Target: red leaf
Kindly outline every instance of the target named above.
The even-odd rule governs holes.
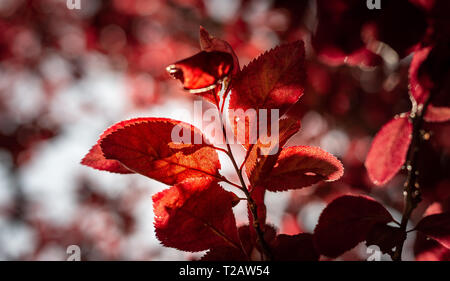
[[[256,143],[256,136],[249,137],[251,127],[256,127],[257,123],[257,115],[260,109],[278,109],[280,117],[302,96],[304,88],[303,83],[305,77],[304,64],[304,44],[300,41],[291,43],[279,46],[263,54],[243,68],[234,78],[232,82],[232,89],[229,106],[230,111],[229,118],[238,141],[248,150],[250,143]],[[256,115],[250,113],[246,110],[254,110]]]
[[[427,216],[437,214],[443,213],[444,212],[442,203],[437,202],[435,202],[428,206],[423,215],[423,216]]]
[[[418,232],[416,238],[414,246],[414,250],[416,261],[450,261],[450,249],[443,246],[434,240],[428,238],[422,233]]]
[[[195,178],[189,179],[157,194],[153,196],[155,220],[155,227],[156,235],[163,245],[186,251],[200,251],[220,246],[227,245],[240,249],[237,229],[232,207],[233,202],[237,199],[235,194],[223,190],[215,181],[211,181],[205,178]]]
[[[302,233],[295,235],[288,235],[282,234],[278,235],[273,243],[272,248],[272,252],[275,261],[318,261],[320,256],[316,249],[314,245],[313,239],[313,235],[308,233]]]
[[[366,239],[367,235],[374,225],[379,224],[386,224],[392,221],[393,219],[389,212],[380,204],[370,197],[364,196],[357,196],[347,195],[338,198],[331,202],[324,210],[320,216],[318,224],[315,229],[314,236],[315,243],[319,253],[323,254],[330,257],[337,257],[355,246]]]
[[[448,92],[450,73],[450,44],[446,41],[442,41],[432,46],[423,48],[415,53],[411,63],[409,72],[410,78],[410,86],[411,94],[419,105],[426,102],[432,91],[436,94],[444,94],[444,100],[448,101],[446,95]],[[433,104],[437,97],[433,96]]]
[[[416,229],[417,230],[439,242],[441,244],[450,250],[450,211],[445,213],[430,215],[425,217],[417,224]]]
[[[450,108],[448,107],[436,107],[432,105],[428,105],[426,113],[424,117],[425,121],[430,122],[445,122],[450,121]]]
[[[284,191],[290,189],[296,189],[309,186],[323,180],[330,181],[334,181],[340,178],[343,174],[344,169],[341,162],[331,154],[317,147],[303,146],[285,147],[281,152],[277,162],[270,174],[260,184],[270,191]]]
[[[204,92],[215,88],[222,79],[230,75],[233,67],[233,57],[228,53],[216,51],[209,52],[203,51],[195,55],[175,63],[167,67],[167,71],[173,78],[178,79],[182,82],[185,89],[195,93]]]
[[[91,167],[95,169],[124,174],[134,173],[121,164],[119,161],[107,159],[105,158],[100,146],[100,143],[105,137],[121,128],[127,126],[130,121],[123,121],[115,124],[103,132],[96,144],[92,147],[87,155],[82,159],[81,164]],[[145,118],[139,118],[132,121],[135,122],[148,120]]]
[[[206,29],[201,26],[200,27],[200,37],[199,35],[201,49],[208,52],[217,51],[228,53],[233,57],[233,63],[232,74],[236,74],[240,69],[239,62],[237,57],[234,52],[234,51],[230,45],[225,41],[214,37],[210,35]]]
[[[412,125],[407,116],[396,118],[387,123],[377,134],[374,139],[366,159],[365,164],[369,177],[374,184],[381,186],[385,184],[395,176],[405,162],[411,139],[412,129]]]
[[[125,174],[134,173],[134,172],[129,170],[118,161],[114,160],[109,160],[105,158],[99,144],[95,144],[90,150],[86,156],[82,159],[81,164],[91,167],[95,169],[117,173]]]
[[[300,121],[294,118],[281,119],[279,123],[279,137],[276,144],[271,142],[272,141],[259,138],[257,144],[251,146],[248,157],[245,163],[245,170],[250,182],[252,186],[258,186],[261,179],[267,175],[272,169],[276,162],[283,147],[292,136],[297,133],[300,128]]]
[[[131,170],[164,183],[171,185],[182,182],[185,178],[208,176],[217,177],[220,166],[217,153],[214,149],[209,146],[199,130],[191,125],[183,122],[164,118],[140,118],[122,122],[126,125],[112,132],[100,140],[100,146],[106,158],[120,161],[125,166]],[[172,131],[177,128],[188,134],[186,143],[182,144],[172,140]],[[199,144],[193,144],[198,140]]]
[[[295,235],[295,234],[304,232],[298,220],[297,219],[297,211],[291,212],[288,211],[283,215],[282,220],[280,226],[280,233],[282,233],[288,235]]]

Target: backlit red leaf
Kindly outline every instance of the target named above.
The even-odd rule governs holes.
[[[292,147],[283,148],[275,165],[271,172],[264,178],[260,184],[270,191],[283,191],[291,189],[296,189],[309,186],[324,180],[329,181],[334,181],[340,178],[343,174],[344,169],[342,163],[332,155],[325,151],[317,147],[303,146],[296,146]]]
[[[450,261],[450,249],[446,248],[436,241],[432,239],[427,238],[423,233],[418,232],[416,238],[414,246],[414,250],[416,261]]]
[[[95,169],[117,173],[127,174],[135,172],[129,170],[118,161],[116,160],[106,159],[102,151],[100,146],[100,142],[107,136],[117,130],[126,126],[131,122],[145,121],[148,118],[138,118],[138,119],[123,121],[115,124],[103,132],[96,144],[92,147],[87,155],[82,159],[81,163],[84,165],[89,166]]]
[[[276,162],[283,147],[290,138],[300,130],[300,121],[295,118],[288,117],[279,121],[279,136],[277,140],[268,140],[260,138],[257,143],[251,146],[248,157],[245,163],[245,170],[252,186],[258,186],[261,179],[265,177],[272,169]]]
[[[445,122],[450,121],[450,107],[436,107],[430,104],[427,108],[426,115],[425,113],[424,119],[428,122]]]
[[[81,164],[91,167],[95,169],[117,173],[125,174],[134,173],[134,172],[129,170],[118,161],[114,160],[109,160],[105,158],[99,144],[95,144],[90,150],[86,156],[82,159]]]
[[[416,229],[429,237],[434,239],[447,248],[450,249],[450,211],[445,213],[430,215],[425,217],[417,224]]]
[[[315,245],[320,253],[330,257],[337,257],[356,246],[359,243],[365,240],[370,230],[377,224],[386,224],[392,221],[393,219],[389,212],[379,203],[370,197],[364,196],[357,196],[347,195],[338,198],[331,202],[324,210],[320,216],[318,224],[315,229],[314,235]]]
[[[395,176],[405,162],[410,143],[411,143],[412,125],[407,116],[395,118],[382,127],[382,129],[378,132],[373,141],[365,162],[365,166],[367,170],[369,177],[374,184],[381,186],[385,184]]]
[[[238,59],[234,52],[234,51],[230,45],[225,41],[218,38],[216,38],[210,35],[206,29],[201,26],[200,27],[200,37],[199,35],[201,49],[208,52],[216,51],[228,53],[233,57],[233,63],[232,74],[235,74],[240,70],[239,63]]]
[[[177,184],[187,178],[208,176],[213,177],[217,177],[220,166],[217,153],[214,149],[207,145],[207,141],[202,135],[200,131],[191,125],[183,122],[170,119],[160,118],[141,118],[124,121],[126,125],[112,132],[100,140],[100,146],[106,158],[118,161],[130,170],[170,185]],[[176,136],[187,134],[186,143],[180,143],[179,140],[173,140],[172,135],[173,131],[178,132],[178,128],[183,133],[175,133]]]
[[[257,116],[249,111],[254,111],[257,115],[260,109],[278,109],[280,118],[302,95],[304,88],[303,82],[305,77],[304,62],[304,44],[300,41],[279,46],[263,54],[243,68],[233,79],[232,84],[232,89],[229,106],[230,112],[229,116],[231,125],[239,143],[243,144],[248,150],[250,143],[256,143],[256,136],[249,136],[251,128],[257,126]],[[266,116],[271,116],[269,111]]]
[[[318,261],[320,256],[316,249],[314,245],[313,239],[313,235],[308,233],[303,233],[295,235],[290,235],[282,234],[278,235],[272,245],[272,252],[275,261]]]
[[[155,220],[155,227],[156,235],[163,245],[186,251],[200,251],[222,246],[226,245],[237,249],[241,249],[238,237],[238,233],[232,207],[233,203],[236,199],[235,195],[222,189],[215,181],[210,181],[204,178],[195,178],[189,179],[157,194],[153,196]]]

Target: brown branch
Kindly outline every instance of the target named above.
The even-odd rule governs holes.
[[[411,98],[413,106],[410,116],[413,127],[412,138],[405,166],[408,172],[404,187],[404,208],[402,218],[400,225],[400,229],[405,232],[407,227],[408,222],[414,210],[421,201],[422,200],[419,182],[419,174],[418,165],[420,145],[423,139],[422,133],[422,129],[424,122],[424,117],[429,106],[434,92],[433,90],[421,109],[420,106],[419,107],[412,96]],[[403,246],[406,238],[396,245],[395,250],[391,255],[392,261],[402,261],[402,256]]]

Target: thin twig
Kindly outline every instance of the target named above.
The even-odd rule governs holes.
[[[220,147],[219,147],[212,145],[206,145],[214,149],[222,152],[226,154],[227,155],[228,155],[228,151],[227,150]]]
[[[400,225],[400,229],[405,232],[407,227],[408,222],[414,210],[421,201],[421,193],[418,181],[419,176],[418,165],[418,155],[420,146],[422,139],[421,131],[423,126],[425,115],[434,93],[434,90],[423,105],[421,111],[413,98],[411,98],[413,105],[412,111],[409,118],[412,120],[413,130],[411,143],[408,154],[408,158],[406,162],[406,168],[408,172],[404,187],[404,208],[402,218]],[[393,261],[402,261],[402,252],[404,243],[406,238],[396,245],[395,250],[391,257]]]
[[[232,182],[226,178],[224,177],[222,177],[221,180],[239,189],[243,191],[243,187],[239,185]]]

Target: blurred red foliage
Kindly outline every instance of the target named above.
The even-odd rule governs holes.
[[[440,206],[440,213],[447,213],[450,194],[450,126],[448,122],[449,92],[449,0],[385,0],[381,10],[368,10],[364,1],[322,0],[310,1],[275,1],[127,0],[115,1],[81,0],[81,10],[69,10],[62,0],[17,0],[0,3],[0,175],[0,259],[66,259],[65,248],[73,244],[81,246],[83,260],[192,258],[188,256],[174,256],[154,243],[147,242],[155,238],[151,233],[142,238],[142,233],[149,230],[141,225],[143,204],[151,206],[150,195],[162,190],[153,182],[142,183],[134,177],[123,183],[120,175],[105,182],[96,179],[104,176],[78,166],[79,159],[102,129],[120,120],[151,113],[163,116],[167,107],[173,107],[178,99],[182,102],[194,100],[194,95],[183,94],[179,86],[165,73],[165,66],[198,52],[198,28],[201,24],[213,34],[229,43],[243,66],[266,50],[285,42],[304,41],[306,78],[302,99],[290,111],[302,120],[301,133],[294,135],[287,143],[320,146],[340,159],[346,170],[340,181],[319,183],[311,188],[292,191],[283,200],[266,191],[267,224],[277,223],[280,228],[269,235],[281,246],[291,240],[300,245],[309,237],[294,238],[297,233],[313,231],[326,204],[347,193],[370,195],[388,209],[394,219],[400,220],[403,207],[403,185],[408,175],[408,165],[398,164],[382,189],[373,184],[364,166],[373,138],[382,127],[398,113],[415,111],[434,92],[419,134],[422,138],[416,167],[422,200],[408,221],[415,225],[421,220],[428,206]],[[450,260],[449,249],[419,233],[416,238],[408,237],[403,258],[422,260]],[[251,240],[247,219],[237,216],[240,237]],[[357,247],[338,258],[366,260],[366,252]],[[64,220],[54,218],[50,211],[57,203],[75,211],[60,212]],[[203,258],[213,258],[230,249],[216,249]],[[126,188],[118,192],[119,185]]]

